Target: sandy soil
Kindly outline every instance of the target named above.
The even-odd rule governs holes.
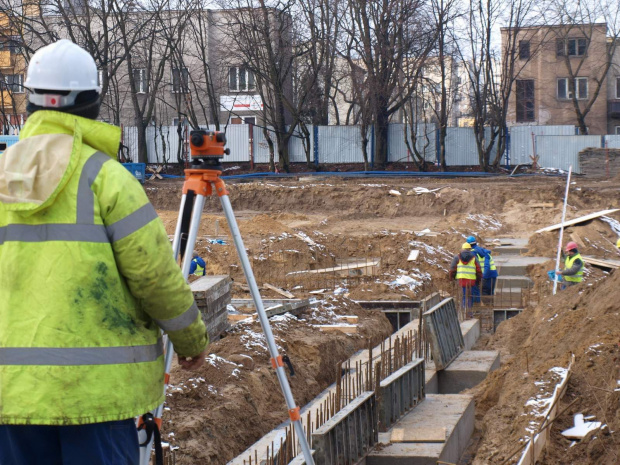
[[[297,372],[291,381],[297,402],[303,405],[336,379],[333,366],[359,349],[386,336],[391,330],[383,315],[361,310],[350,299],[412,299],[449,286],[446,274],[450,261],[467,235],[475,234],[483,244],[497,237],[530,237],[530,254],[554,258],[558,233],[531,235],[536,230],[560,221],[564,183],[560,178],[540,178],[443,180],[435,179],[328,179],[307,181],[283,180],[229,184],[230,196],[259,284],[268,283],[287,289],[299,297],[308,297],[310,291],[324,289],[323,304],[313,315],[283,319],[275,324],[280,344],[289,355]],[[497,334],[485,336],[478,347],[502,351],[502,367],[473,391],[477,402],[477,423],[475,436],[462,464],[501,463],[527,434],[526,428],[536,417],[524,406],[544,381],[548,387],[556,380],[550,368],[566,366],[571,350],[578,357],[564,405],[576,398],[582,399],[557,421],[544,463],[620,463],[615,432],[620,428],[617,391],[620,324],[617,292],[619,276],[591,268],[584,286],[550,297],[545,272],[553,266],[552,262],[532,268],[530,272],[541,289],[538,305],[500,326]],[[180,448],[177,452],[177,463],[225,463],[287,417],[264,347],[254,343],[261,331],[257,325],[242,324],[210,347],[210,362],[196,374],[175,370],[164,423],[164,438]],[[207,199],[196,250],[206,259],[208,274],[230,274],[238,285],[245,282],[217,199]],[[568,219],[620,205],[618,182],[576,180],[570,191]],[[597,220],[566,230],[566,237],[577,241],[585,253],[603,258],[619,258],[613,246],[618,235],[608,223]],[[181,181],[148,182],[145,187],[171,236],[174,232],[179,202]],[[607,433],[592,435],[573,447],[558,434],[579,410],[609,424]],[[294,272],[332,267],[349,260],[370,260],[381,259],[373,274],[360,276],[306,275]],[[312,325],[315,321],[336,321],[341,314],[358,314],[363,331],[357,336],[318,332]],[[414,187],[441,188],[438,192],[407,195]],[[421,250],[417,262],[406,261],[411,249]],[[235,297],[250,297],[240,285],[233,287]],[[264,298],[282,298],[276,293],[264,290]],[[426,229],[441,234],[434,236],[415,234]],[[210,243],[216,236],[228,242],[224,245]],[[553,202],[554,208],[542,208],[537,204]],[[349,298],[333,297],[336,290]],[[401,196],[390,195],[389,190],[399,191]]]

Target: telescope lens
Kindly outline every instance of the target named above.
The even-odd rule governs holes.
[[[191,136],[190,141],[193,146],[199,147],[203,144],[204,140],[203,134],[199,133],[192,133]]]

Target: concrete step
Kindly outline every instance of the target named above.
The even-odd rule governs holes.
[[[366,458],[366,465],[436,465],[437,461],[456,463],[467,446],[474,429],[475,411],[475,404],[472,395],[450,394],[446,395],[436,394],[427,394],[426,399],[399,421],[387,433],[379,433],[379,442],[385,444],[380,450],[373,450]],[[445,428],[445,442],[391,442],[392,433],[395,429],[404,430],[405,436],[414,435],[421,428],[428,430]]]
[[[491,371],[497,370],[500,366],[500,354],[496,351],[464,351],[451,362],[449,366],[442,370],[438,371],[438,382],[439,394],[458,394],[467,389],[473,388],[485,379]]]
[[[545,257],[528,257],[516,255],[501,255],[503,256],[494,257],[494,261],[498,269],[499,275],[516,275],[525,276],[527,273],[527,266],[545,263],[552,259]]]
[[[533,287],[533,281],[529,277],[516,275],[500,275],[497,279],[496,288],[496,292],[503,289],[507,288],[528,289]]]
[[[526,253],[528,250],[527,246],[509,245],[499,246],[493,249],[493,255],[516,255],[518,256],[523,253]]]

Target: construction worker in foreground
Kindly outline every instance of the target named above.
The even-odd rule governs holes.
[[[563,276],[564,283],[563,288],[575,285],[581,283],[583,278],[584,262],[578,251],[578,245],[574,242],[569,242],[565,248],[565,257],[564,270],[560,271],[556,271],[556,275],[560,275]]]
[[[100,97],[95,61],[86,51],[65,39],[38,50],[30,60],[25,86],[29,88],[28,119],[21,132],[19,142],[8,149],[0,159],[0,389],[0,465],[50,464],[133,465],[139,462],[139,446],[134,418],[151,410],[163,402],[164,364],[161,329],[169,335],[182,367],[190,370],[202,364],[207,344],[205,328],[191,292],[173,258],[166,231],[138,181],[115,159],[121,136],[120,128],[95,121],[99,113]]]
[[[498,275],[497,269],[493,259],[491,251],[480,246],[478,244],[475,236],[470,236],[465,240],[469,243],[477,257],[482,271],[482,283],[481,287],[482,295],[494,295],[496,282]]]
[[[457,279],[462,289],[462,304],[467,313],[467,316],[471,318],[473,315],[472,311],[473,303],[472,287],[480,284],[482,274],[479,262],[469,243],[465,242],[462,246],[461,252],[454,257],[450,268],[449,275],[450,279]]]

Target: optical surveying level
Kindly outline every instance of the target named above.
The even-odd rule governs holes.
[[[229,149],[225,149],[226,139],[224,133],[196,130],[190,132],[191,166],[185,170],[185,179],[179,214],[172,247],[175,260],[180,260],[184,277],[187,281],[206,197],[214,194],[219,197],[231,234],[266,340],[271,357],[271,361],[280,385],[292,424],[303,453],[306,465],[314,465],[313,457],[301,422],[300,409],[296,404],[287,378],[284,361],[279,352],[262,300],[233,211],[224,181],[220,177],[222,170],[220,162],[224,156],[230,153]],[[172,360],[173,348],[169,339],[166,344],[165,358],[166,388],[168,383]],[[152,440],[148,438],[141,450],[140,465],[146,465],[150,463]],[[154,421],[160,426],[163,409],[163,403],[153,413]]]
[[[217,132],[202,130],[192,130],[190,133],[190,145],[191,169],[202,169],[221,170],[220,161],[224,156],[230,154],[230,149],[225,149],[226,139],[225,134],[221,132]]]

